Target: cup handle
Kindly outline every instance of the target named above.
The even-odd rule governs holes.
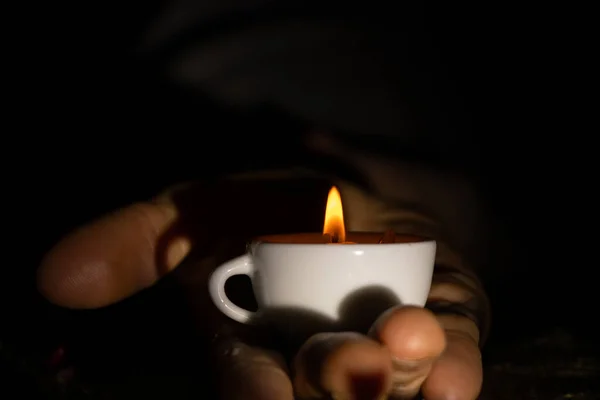
[[[248,324],[252,322],[252,318],[256,313],[237,306],[228,298],[225,292],[225,284],[227,280],[233,276],[240,275],[246,275],[252,277],[254,270],[254,265],[249,254],[246,254],[233,259],[219,266],[212,274],[209,279],[209,292],[212,300],[217,308],[228,317],[240,323]]]

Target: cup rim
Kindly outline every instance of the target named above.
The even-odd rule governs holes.
[[[437,242],[432,238],[419,235],[407,234],[395,234],[399,236],[412,239],[406,241],[387,243],[379,243],[375,241],[367,242],[357,242],[351,241],[348,243],[334,243],[318,242],[319,238],[322,238],[322,234],[315,232],[297,232],[299,233],[275,234],[262,235],[252,239],[249,243],[253,244],[283,246],[281,245],[298,246],[314,246],[321,247],[324,245],[339,245],[345,248],[349,247],[368,246],[366,247],[376,246],[380,247],[394,245],[392,246],[414,245],[425,243]],[[351,231],[346,233],[348,239],[359,236],[367,236],[373,239],[382,237],[384,232],[356,231]],[[277,238],[294,237],[298,237],[311,238],[313,242],[272,241]]]

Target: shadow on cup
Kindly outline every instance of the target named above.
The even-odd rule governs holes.
[[[372,325],[382,313],[392,307],[402,304],[400,300],[391,290],[379,285],[374,285],[361,288],[347,295],[341,303],[338,309],[339,319],[335,320],[320,313],[298,307],[274,307],[262,310],[258,313],[252,322],[269,329],[276,335],[280,335],[293,347],[298,346],[314,334],[321,332],[331,332],[352,331],[366,334]]]

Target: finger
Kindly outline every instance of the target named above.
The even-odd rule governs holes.
[[[37,282],[40,292],[50,301],[61,306],[73,308],[92,308],[101,307],[123,299],[153,284],[157,279],[177,266],[190,250],[189,238],[183,237],[174,237],[167,243],[161,243],[161,239],[178,218],[177,208],[169,201],[158,201],[136,204],[106,216],[77,230],[58,243],[45,257],[38,271]]]
[[[220,398],[231,400],[294,400],[293,388],[287,372],[283,358],[278,354],[254,347],[249,346],[239,342],[231,342],[222,346],[218,350],[218,368],[220,373],[218,387]]]
[[[437,360],[423,385],[422,389],[427,398],[433,400],[440,400],[450,398],[460,400],[472,400],[476,399],[481,389],[482,381],[482,365],[479,347],[480,333],[478,326],[482,326],[486,331],[489,324],[489,309],[486,296],[479,283],[475,277],[455,268],[441,268],[439,265],[430,292],[427,306],[437,313],[438,320],[446,332],[447,348],[441,358]]]
[[[424,397],[430,400],[444,400],[448,399],[463,400],[475,400],[480,393],[483,379],[481,356],[478,344],[478,331],[476,325],[467,317],[446,315],[438,317],[446,332],[447,347],[444,353],[435,363],[423,385],[422,390]]]
[[[388,392],[391,385],[391,378],[392,366],[389,352],[379,344],[369,338],[359,334],[351,333],[322,333],[314,336],[305,343],[299,351],[294,363],[294,386],[297,396],[302,399],[319,398],[326,395],[330,395],[335,399],[345,400],[358,399],[380,399]]]
[[[419,392],[421,385],[429,374],[434,363],[446,348],[446,341],[444,332],[433,313],[425,309],[414,307],[398,307],[389,310],[380,317],[371,330],[370,335],[380,341],[390,351],[393,363],[392,387],[390,394],[396,398],[412,398]]]

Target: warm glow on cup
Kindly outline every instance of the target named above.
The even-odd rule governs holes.
[[[212,300],[219,310],[235,321],[246,324],[265,320],[289,331],[304,329],[310,324],[315,329],[341,329],[356,328],[357,321],[368,321],[387,308],[397,304],[424,306],[429,293],[435,260],[436,244],[433,240],[407,235],[396,235],[393,242],[380,243],[383,233],[346,232],[344,222],[341,198],[335,186],[328,195],[323,233],[306,233],[266,236],[255,239],[248,247],[247,253],[216,268],[209,281],[209,289]],[[257,312],[247,310],[233,303],[225,294],[225,282],[234,275],[246,275],[250,277],[259,308]]]

